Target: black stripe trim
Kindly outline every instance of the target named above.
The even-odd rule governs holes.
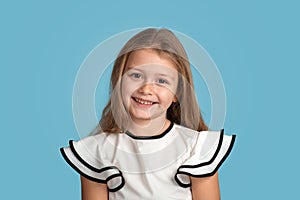
[[[175,180],[179,186],[184,187],[182,188],[187,188],[191,186],[191,183],[186,183],[188,184],[184,183],[183,183],[179,180],[178,175],[179,174],[178,171],[175,175]]]
[[[117,167],[113,166],[108,166],[100,169],[96,168],[85,161],[77,152],[74,146],[74,141],[72,140],[69,141],[70,148],[75,157],[83,164],[88,168],[93,171],[99,173],[101,173],[107,170],[114,169],[118,170],[119,171],[120,171]]]
[[[94,168],[93,166],[89,166],[97,170],[102,171],[100,172],[95,171],[95,172],[100,173],[106,170],[113,169],[117,169],[118,171],[118,173],[117,174],[113,174],[109,176],[104,180],[105,179],[100,179],[90,176],[82,171],[77,167],[73,164],[66,154],[64,150],[64,148],[60,148],[60,151],[63,157],[68,164],[78,173],[82,176],[92,181],[103,184],[107,184],[108,181],[112,179],[120,176],[121,178],[121,182],[117,187],[113,188],[111,188],[107,187],[110,192],[115,192],[121,189],[125,184],[125,180],[123,176],[121,171],[117,168],[113,166],[107,167],[100,169]],[[83,161],[85,162],[81,157],[77,154],[82,160]],[[81,164],[83,164],[87,167],[84,163]],[[79,160],[80,162],[82,161],[80,160]],[[87,163],[86,163],[86,164],[90,165]],[[74,153],[73,150],[72,152]],[[75,157],[77,158],[76,155]]]
[[[182,168],[183,168],[182,166],[184,166],[184,168],[194,168],[202,167],[206,165],[210,165],[212,162],[211,163],[207,162],[205,162],[206,164],[201,163],[196,165],[183,165],[178,168],[177,172],[175,175],[175,179],[179,186],[186,188],[191,186],[191,183],[186,184],[181,182],[178,177],[179,174],[182,174],[198,178],[202,178],[211,176],[215,174],[218,170],[219,168],[223,163],[229,155],[233,147],[236,137],[236,135],[232,135],[231,141],[229,147],[227,151],[221,160],[216,167],[212,172],[206,174],[196,175],[189,173],[190,172],[186,172],[178,171]],[[217,155],[218,154],[214,154],[213,158],[214,158],[212,161],[215,159],[215,155]],[[220,139],[221,141],[221,138]]]
[[[162,133],[158,135],[150,136],[137,136],[128,131],[125,132],[128,136],[134,139],[139,140],[157,139],[164,137],[173,127],[174,123],[172,121],[170,125],[163,133]]]
[[[188,173],[181,172],[180,169],[185,168],[196,168],[201,167],[206,165],[210,165],[214,160],[218,154],[221,148],[223,140],[224,133],[224,129],[221,129],[221,133],[220,133],[218,145],[216,150],[213,156],[209,161],[194,165],[182,165],[177,169],[177,173],[175,175],[175,179],[178,184],[182,187],[186,188],[191,186],[191,183],[186,184],[181,182],[178,177],[178,174],[182,174],[189,175]]]
[[[84,177],[92,181],[104,184],[106,184],[106,181],[104,180],[95,178],[88,175],[83,172],[72,163],[67,156],[64,150],[64,148],[60,148],[60,151],[63,157],[68,164],[77,172]]]
[[[207,165],[209,165],[214,161],[218,154],[221,148],[223,140],[224,133],[224,129],[222,129],[220,135],[218,145],[216,150],[213,156],[209,161],[194,165],[181,165],[178,169],[178,170],[182,168],[194,168],[201,167]]]
[[[122,173],[118,174],[114,174],[110,176],[106,179],[107,182],[112,179],[120,176],[121,178],[121,185],[120,183],[117,187],[113,188],[109,188],[107,189],[111,192],[115,192],[121,189],[125,184],[125,180],[123,176],[122,177]]]

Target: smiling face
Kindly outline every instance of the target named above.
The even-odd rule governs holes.
[[[174,64],[168,59],[154,50],[148,49],[144,49],[142,50],[137,50],[130,54],[126,65],[125,72],[122,78],[121,89],[123,103],[132,120],[136,123],[142,125],[147,124],[152,120],[166,120],[166,113],[171,104],[177,100],[175,96],[178,82],[178,73]]]

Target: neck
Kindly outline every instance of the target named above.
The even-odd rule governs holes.
[[[170,126],[171,122],[164,117],[165,118],[157,118],[149,120],[138,121],[132,121],[129,126],[128,131],[137,136],[151,136],[158,135],[162,133]]]

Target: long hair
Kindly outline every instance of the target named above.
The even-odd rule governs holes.
[[[184,48],[178,38],[170,30],[162,28],[162,29],[150,28],[140,32],[134,36],[124,45],[114,63],[113,70],[112,70],[110,87],[111,95],[109,100],[102,113],[102,117],[99,123],[100,127],[97,133],[103,132],[114,133],[120,133],[128,122],[128,113],[125,108],[121,99],[121,80],[125,70],[127,61],[131,53],[140,49],[150,49],[165,57],[174,63],[179,74],[179,78],[176,95],[177,101],[172,103],[167,112],[167,119],[173,122],[198,131],[206,130],[208,129],[202,117],[199,106],[196,99],[190,64]]]

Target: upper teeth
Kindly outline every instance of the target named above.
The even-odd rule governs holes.
[[[137,98],[135,98],[136,101],[142,104],[151,105],[153,104],[153,102],[145,101],[143,101]]]

